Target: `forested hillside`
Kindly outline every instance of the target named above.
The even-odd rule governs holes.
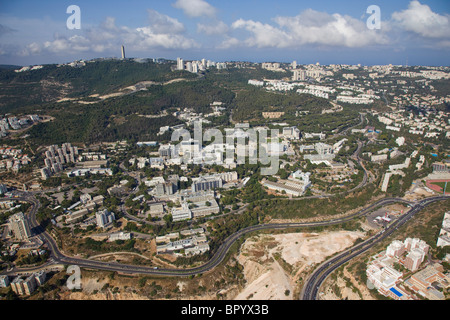
[[[41,69],[16,73],[10,69],[0,69],[0,115],[10,112],[15,115],[35,113],[52,116],[55,120],[34,126],[27,132],[30,143],[35,146],[66,142],[91,143],[101,141],[114,141],[123,139],[138,140],[169,140],[168,136],[157,136],[160,126],[172,126],[183,122],[172,115],[174,111],[189,108],[198,113],[208,113],[212,111],[210,104],[215,101],[223,102],[226,109],[223,116],[212,120],[212,126],[230,125],[231,114],[233,121],[264,121],[262,111],[285,111],[288,118],[298,125],[313,122],[323,109],[331,106],[327,100],[308,95],[299,95],[294,92],[285,94],[266,91],[248,84],[248,79],[280,79],[290,76],[285,72],[274,72],[262,69],[257,65],[245,68],[233,67],[223,70],[211,68],[202,74],[195,74],[184,71],[171,71],[172,63],[137,62],[133,60],[97,60],[88,62],[81,67],[46,65]],[[125,88],[144,81],[152,82],[145,89],[120,96],[99,99],[97,95],[106,95],[119,92]],[[312,115],[300,118],[293,117],[296,110],[309,110]],[[59,101],[64,98],[73,98],[77,100]]]

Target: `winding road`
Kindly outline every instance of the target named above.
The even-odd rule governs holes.
[[[40,207],[40,203],[31,192],[15,192],[18,196],[15,200],[28,202],[32,205],[29,215],[29,220],[35,234],[39,237],[50,252],[49,262],[38,267],[20,268],[14,268],[2,273],[12,275],[16,274],[31,273],[46,267],[54,265],[74,265],[90,269],[113,271],[131,275],[137,274],[161,276],[184,277],[204,273],[217,267],[226,257],[231,247],[242,237],[247,234],[265,230],[309,228],[328,226],[344,223],[368,214],[377,208],[395,203],[402,203],[410,206],[410,210],[394,221],[385,229],[368,239],[327,260],[317,267],[304,284],[300,298],[306,300],[312,300],[317,299],[318,292],[321,285],[331,272],[351,259],[364,252],[390,235],[399,227],[405,224],[416,214],[432,203],[450,198],[449,196],[439,196],[427,198],[416,202],[412,202],[399,198],[387,198],[379,200],[352,214],[342,217],[317,222],[266,224],[255,225],[240,230],[228,236],[216,251],[210,260],[198,267],[181,269],[163,269],[147,266],[141,266],[110,262],[97,261],[70,256],[62,252],[58,247],[56,240],[36,221],[36,214]],[[365,167],[363,181],[351,191],[364,187],[368,182],[368,176]],[[358,141],[358,148],[353,157],[361,165],[359,154],[363,144]],[[309,197],[294,199],[303,201]],[[325,196],[314,196],[308,198],[319,197],[327,197]]]
[[[432,203],[443,200],[450,199],[448,196],[438,196],[424,199],[414,204],[409,211],[404,214],[384,229],[365,241],[344,251],[320,264],[309,277],[306,281],[301,292],[300,299],[305,300],[317,300],[319,289],[321,285],[332,272],[350,260],[368,250],[375,245],[389,236],[399,228],[409,221],[415,214],[419,212],[427,206]]]
[[[389,198],[380,200],[357,212],[349,216],[318,222],[300,223],[264,224],[252,226],[242,229],[226,238],[210,260],[204,264],[198,267],[186,269],[155,269],[154,267],[130,265],[113,262],[107,262],[97,261],[69,256],[60,251],[54,239],[40,226],[36,220],[36,213],[40,205],[33,195],[28,193],[22,193],[22,196],[16,200],[29,202],[32,206],[29,216],[31,224],[36,233],[44,242],[51,253],[50,258],[52,262],[47,265],[55,264],[76,265],[80,267],[103,270],[115,271],[127,274],[142,274],[160,276],[177,276],[184,277],[203,273],[212,270],[223,261],[232,245],[239,239],[246,234],[253,232],[265,230],[300,228],[306,228],[322,226],[328,226],[343,223],[367,214],[378,207],[394,203],[402,203],[415,206],[412,208],[423,208],[425,202],[414,204],[408,201],[397,198]],[[14,274],[25,271],[32,272],[43,267],[27,269],[16,268],[8,271],[7,274]]]

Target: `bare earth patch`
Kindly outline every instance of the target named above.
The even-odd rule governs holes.
[[[262,235],[248,239],[243,245],[237,261],[244,266],[244,274],[248,284],[234,299],[239,300],[253,299],[258,300],[289,300],[298,298],[292,294],[297,291],[296,283],[303,273],[313,264],[317,264],[323,261],[328,257],[353,245],[355,239],[364,237],[364,233],[351,231],[338,231],[334,232],[316,233],[311,234],[305,233],[297,233],[270,235]]]

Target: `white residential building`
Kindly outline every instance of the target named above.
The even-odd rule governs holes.
[[[103,210],[96,213],[96,218],[97,226],[102,228],[106,228],[112,224],[115,219],[115,216],[113,212],[110,212],[106,209]]]

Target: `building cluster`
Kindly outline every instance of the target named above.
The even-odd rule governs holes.
[[[47,278],[46,272],[44,270],[37,272],[33,273],[27,276],[17,276],[11,281],[9,275],[0,275],[0,287],[6,287],[10,286],[12,291],[16,294],[20,296],[28,296],[32,294],[38,287],[42,285],[46,282]]]
[[[44,162],[45,166],[41,170],[41,176],[44,181],[53,175],[60,172],[64,170],[64,164],[75,163],[78,161],[78,147],[73,146],[69,143],[65,143],[60,147],[54,145],[50,146],[45,153],[45,157]]]
[[[43,66],[41,65],[36,65],[32,66],[25,66],[20,69],[15,70],[16,73],[19,73],[29,71],[33,71],[38,70],[43,68]]]
[[[68,177],[86,176],[88,174],[113,175],[112,170],[108,167],[109,163],[106,154],[98,152],[85,152],[81,153],[77,146],[73,146],[69,143],[65,143],[60,147],[54,145],[50,146],[46,152],[44,162],[45,166],[40,170],[42,179],[45,180],[54,175],[61,172],[65,169],[65,165],[72,164],[76,165],[75,168],[66,172]]]
[[[212,67],[216,67],[218,70],[227,68],[227,64],[225,63],[217,63],[210,60],[203,59],[199,61],[189,61],[185,62],[182,58],[177,58],[177,61],[176,70],[185,70],[192,73],[197,73],[202,72]]]
[[[157,248],[157,254],[166,254],[168,253],[178,255],[182,255],[182,251],[186,255],[197,255],[209,251],[210,248],[208,242],[205,232],[203,228],[198,228],[196,229],[191,229],[169,234],[162,236],[156,238]],[[179,239],[181,235],[184,239]]]
[[[59,223],[65,220],[65,223],[70,224],[76,223],[82,220],[92,212],[96,210],[97,207],[101,207],[103,204],[104,196],[100,195],[92,197],[91,195],[86,193],[80,196],[80,201],[75,203],[65,210],[66,213],[57,217],[55,221]]]
[[[10,116],[0,117],[0,137],[5,137],[11,129],[12,130],[19,130],[28,127],[33,123],[37,123],[41,120],[39,116],[35,114],[31,115],[27,115],[19,117],[19,118],[15,116]]]
[[[215,193],[212,191],[207,192],[195,192],[187,194],[184,196],[177,196],[177,203],[180,203],[180,206],[176,206],[171,209],[170,213],[174,222],[196,218],[219,213],[220,209],[215,197]]]
[[[311,185],[310,178],[311,172],[303,172],[300,170],[292,173],[287,180],[285,179],[280,179],[276,182],[268,180],[263,180],[262,185],[268,189],[274,191],[278,193],[285,194],[296,197],[303,195],[306,191]]]
[[[28,164],[31,163],[31,159],[28,155],[23,153],[22,149],[4,146],[0,148],[0,158],[1,156],[0,165],[0,169],[10,170],[17,173],[19,169]]]
[[[220,208],[217,202],[215,193],[218,189],[236,186],[238,181],[238,177],[236,171],[211,174],[205,174],[191,179],[191,184],[189,188],[179,188],[181,182],[188,183],[188,178],[175,175],[169,175],[166,179],[163,177],[155,177],[150,180],[144,180],[145,185],[150,188],[148,192],[153,196],[154,200],[147,203],[149,208],[148,212],[139,212],[144,216],[161,217],[168,213],[170,213],[174,222],[215,214],[220,212]],[[164,203],[168,201],[178,204],[168,210]],[[133,201],[137,201],[144,200],[142,196],[134,198]]]
[[[321,82],[323,78],[330,77],[334,76],[334,70],[331,69],[325,66],[320,66],[320,63],[314,64],[306,65],[301,68],[303,69],[299,69],[297,64],[295,60],[291,65],[291,71],[293,74],[291,80],[294,81],[299,81],[314,80],[318,82]]]
[[[223,188],[226,183],[238,181],[238,176],[236,170],[231,172],[227,172],[211,174],[201,175],[197,178],[194,178],[192,184],[192,191],[193,193],[201,191],[206,191]]]
[[[358,104],[371,104],[382,98],[387,99],[392,106],[401,107],[413,105],[418,106],[430,106],[441,105],[446,102],[450,101],[450,96],[440,96],[435,94],[436,90],[431,81],[450,78],[449,67],[415,67],[405,70],[404,66],[396,66],[390,65],[382,66],[336,65],[323,66],[318,63],[299,67],[295,61],[288,66],[278,63],[263,63],[261,67],[267,70],[281,72],[289,70],[292,74],[291,81],[284,80],[272,80],[264,79],[264,81],[252,79],[249,84],[261,87],[266,87],[267,90],[286,91],[294,90],[298,86],[302,86],[313,81],[317,83],[328,83],[333,86],[336,91],[331,94],[325,91],[305,88],[297,91],[301,93],[314,95],[337,103]],[[424,94],[418,93],[417,89],[429,91]],[[410,69],[418,69],[413,71]]]
[[[261,68],[267,70],[277,72],[286,72],[281,66],[281,64],[276,62],[274,63],[273,63],[266,62],[261,64]]]
[[[416,158],[419,152],[415,150],[410,156],[405,159],[404,163],[392,165],[389,166],[389,168],[384,175],[382,184],[381,185],[381,191],[386,192],[389,186],[389,183],[391,176],[395,175],[399,175],[403,177],[405,176],[405,174],[403,170],[407,169],[410,165],[411,161],[411,159]],[[418,167],[415,168],[419,169],[423,164],[425,159],[422,155],[418,163]],[[393,150],[390,154],[390,158],[392,159],[396,157],[397,150]],[[386,160],[387,158],[387,153],[385,153],[386,157],[382,159]]]
[[[443,134],[445,134],[447,138],[450,138],[450,118],[449,114],[443,111],[429,112],[431,109],[425,106],[420,108],[421,112],[417,115],[404,109],[381,113],[374,112],[380,122],[386,125],[386,129],[398,132],[403,130],[412,134],[421,136],[425,138],[436,138]]]
[[[304,160],[309,160],[313,164],[317,165],[323,163],[330,167],[332,167],[337,164],[333,160],[339,152],[347,140],[348,139],[344,138],[332,145],[321,142],[316,143],[311,145],[303,145],[305,144],[300,145],[300,153],[308,153],[303,156]]]
[[[284,112],[263,112],[262,114],[263,118],[268,119],[276,119],[281,117],[286,113]]]
[[[137,163],[138,168],[142,168],[149,164],[152,167],[162,169],[167,166],[178,165],[184,170],[187,164],[202,164],[209,165],[213,164],[220,165],[226,168],[231,169],[235,168],[237,163],[234,158],[228,157],[229,154],[235,154],[239,156],[247,156],[257,158],[257,154],[258,147],[264,148],[268,155],[293,155],[295,153],[291,145],[291,140],[299,140],[301,137],[301,131],[295,126],[281,126],[281,133],[271,132],[268,127],[262,126],[251,128],[248,123],[238,124],[233,128],[226,128],[223,137],[223,142],[215,140],[215,142],[203,147],[201,141],[193,139],[183,140],[177,144],[160,144],[158,151],[160,157],[152,158],[140,157],[142,158],[134,158],[130,160],[132,164]],[[240,144],[236,145],[236,141],[244,141],[262,130],[274,135],[258,143],[253,139],[249,139],[244,149]],[[278,113],[263,113],[266,118],[277,118]],[[226,153],[227,159],[223,158]]]
[[[429,249],[429,245],[422,240],[415,238],[408,238],[404,241],[394,240],[384,251],[372,257],[367,266],[366,272],[368,280],[382,295],[398,300],[409,300],[414,299],[414,295],[410,293],[411,290],[418,293],[422,296],[434,300],[443,300],[444,296],[442,290],[450,286],[450,278],[442,273],[442,266],[435,264],[429,264],[425,262]],[[431,273],[440,284],[433,284],[434,281],[430,282],[428,287],[424,290],[417,282],[422,282],[426,279],[430,279]],[[403,276],[408,272],[403,270],[408,270],[414,274],[404,281]],[[420,271],[419,270],[424,263],[426,263],[426,268]],[[405,289],[406,285],[410,290]]]

